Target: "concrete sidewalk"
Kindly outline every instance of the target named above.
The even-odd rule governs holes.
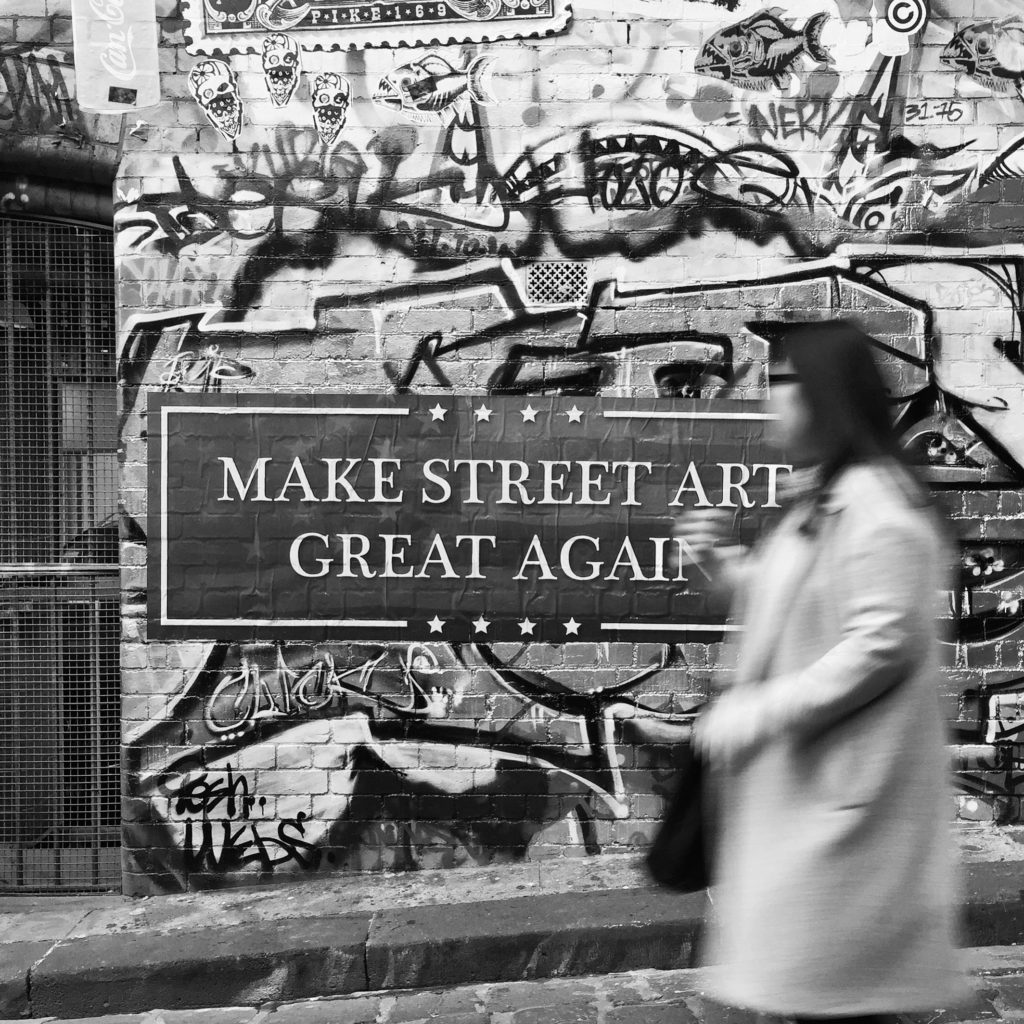
[[[650,887],[638,857],[610,856],[385,876],[328,876],[309,883],[129,900],[115,896],[0,899],[0,1017],[81,1017],[205,1006],[245,1006],[351,993],[590,975],[634,969],[677,969],[693,967],[705,896],[676,896]],[[965,945],[1001,946],[1024,940],[1024,863],[1019,858],[1020,844],[1002,831],[973,837],[964,850]]]
[[[591,976],[360,994],[264,1004],[258,1007],[215,1007],[187,1010],[156,1010],[143,1014],[77,1018],[81,1024],[789,1024],[778,1019],[719,1006],[702,997],[702,971],[689,969],[658,971],[647,969]],[[999,1024],[1024,1019],[1024,951],[1017,947],[987,947],[965,950],[965,965],[971,974],[970,996],[959,1007],[901,1016],[901,1024]],[[24,1022],[28,1024],[48,1024],[58,1018],[46,1017]]]

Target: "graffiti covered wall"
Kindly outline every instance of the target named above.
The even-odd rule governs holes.
[[[877,340],[905,444],[955,521],[963,552],[938,690],[946,704],[956,750],[962,819],[1019,822],[1024,764],[1024,506],[1024,367],[1020,344],[1024,279],[1024,25],[1008,2],[979,1],[966,21],[951,0],[686,0],[575,3],[569,27],[552,37],[488,37],[489,4],[464,4],[474,43],[425,38],[347,51],[314,46],[272,2],[256,44],[189,54],[178,21],[165,23],[164,102],[122,163],[116,189],[123,450],[124,707],[126,889],[139,892],[311,876],[318,872],[447,866],[636,849],[650,833],[673,769],[673,750],[728,662],[720,644],[447,644],[156,642],[145,638],[146,403],[156,392],[351,392],[763,397],[769,343],[757,335],[757,322],[853,314]],[[206,0],[207,7],[241,19],[243,4]]]

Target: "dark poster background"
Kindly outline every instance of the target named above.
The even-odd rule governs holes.
[[[699,502],[735,508],[736,537],[748,543],[774,511],[774,488],[787,474],[762,441],[766,415],[760,402],[640,400],[537,396],[236,395],[153,395],[150,417],[150,636],[157,638],[445,640],[452,642],[716,639],[728,626],[709,609],[701,570],[673,562],[672,522],[676,513]],[[327,459],[338,459],[333,501]],[[457,460],[482,460],[477,466],[455,465]]]

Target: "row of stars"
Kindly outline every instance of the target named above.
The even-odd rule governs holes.
[[[492,623],[481,615],[472,622],[476,634],[487,634]],[[518,623],[521,636],[533,636],[537,623],[526,618]],[[562,623],[567,636],[573,635],[578,636],[581,624],[572,616],[570,619]],[[441,634],[448,621],[440,619],[435,613],[434,619],[428,620],[431,634]]]
[[[477,422],[489,422],[494,410],[482,404],[473,411]],[[584,413],[574,404],[568,411],[557,415],[565,415],[570,423],[581,423]],[[444,421],[446,415],[449,410],[438,403],[428,410],[431,415],[431,421]],[[523,409],[519,411],[524,423],[528,422],[535,423],[539,410],[534,409],[530,404]]]

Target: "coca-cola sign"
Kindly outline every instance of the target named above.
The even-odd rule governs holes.
[[[119,113],[154,105],[160,101],[157,48],[158,42],[155,0],[73,0],[73,22],[78,101],[82,109],[108,113]]]

